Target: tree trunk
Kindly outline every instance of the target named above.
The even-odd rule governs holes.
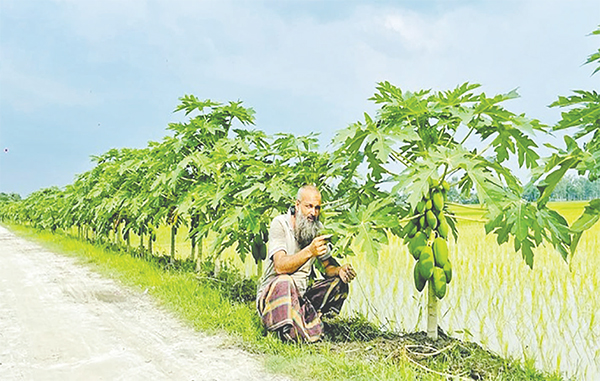
[[[152,255],[153,249],[153,242],[151,234],[149,235],[148,244],[148,250],[150,255]]]
[[[257,263],[257,276],[260,278],[262,276],[263,270],[263,260],[259,260]]]
[[[191,237],[191,250],[190,257],[195,263],[196,259],[196,236],[197,234],[193,231],[195,230],[197,226],[197,222],[198,218],[196,216],[192,216],[190,220],[190,226],[189,230]]]
[[[203,252],[203,239],[201,238],[200,237],[197,241],[197,256],[195,260],[196,266],[196,271],[200,271],[201,267],[202,256]]]
[[[194,235],[192,235],[191,238],[191,248],[190,259],[191,257],[192,261],[195,261],[196,258],[195,257],[196,252],[195,248],[196,244],[196,239]]]
[[[114,233],[115,235],[115,243],[118,247],[120,245],[121,241],[121,236],[120,225],[120,221],[115,227]]]
[[[434,292],[433,285],[433,281],[430,279],[428,282],[428,302],[427,325],[427,337],[434,340],[438,339],[438,300]]]
[[[177,229],[174,224],[171,229],[171,259],[174,259],[175,257],[175,245],[177,230]]]

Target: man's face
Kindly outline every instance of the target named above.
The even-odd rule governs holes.
[[[301,200],[296,200],[296,213],[294,231],[295,236],[301,248],[303,248],[310,244],[314,238],[318,235],[320,228],[319,218],[321,203],[321,197],[319,193],[311,190],[305,190],[302,194]]]
[[[296,209],[304,216],[308,219],[313,222],[318,221],[320,213],[321,207],[321,197],[320,193],[313,190],[307,190],[302,193],[302,199],[296,201]]]

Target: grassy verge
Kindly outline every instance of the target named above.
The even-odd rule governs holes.
[[[102,274],[115,279],[128,286],[148,291],[153,297],[196,329],[211,333],[226,333],[231,339],[231,343],[260,355],[269,371],[284,374],[298,380],[443,380],[454,377],[461,379],[527,380],[562,380],[561,375],[539,372],[529,362],[525,364],[498,356],[485,350],[475,343],[466,342],[442,335],[438,342],[431,342],[422,333],[400,334],[382,332],[360,316],[343,319],[335,319],[327,322],[327,337],[320,343],[311,345],[283,344],[272,334],[265,335],[252,302],[241,302],[253,288],[231,271],[221,272],[218,278],[208,269],[201,273],[192,272],[183,265],[177,266],[154,257],[138,258],[128,253],[81,241],[63,234],[36,231],[27,227],[7,225],[13,232],[22,237],[40,244],[52,251],[72,256]]]

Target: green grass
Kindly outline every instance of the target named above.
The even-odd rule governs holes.
[[[376,325],[359,318],[340,318],[329,323],[330,334],[326,340],[315,345],[283,344],[272,334],[264,335],[253,304],[236,302],[224,291],[205,279],[192,272],[166,268],[158,260],[146,261],[121,251],[116,252],[107,248],[80,241],[70,236],[36,231],[26,227],[10,225],[9,229],[24,238],[35,241],[55,252],[72,256],[101,274],[115,279],[130,287],[148,291],[157,301],[171,310],[194,328],[205,332],[225,334],[230,338],[230,343],[260,355],[269,371],[287,375],[297,380],[440,380],[447,379],[449,374],[470,376],[480,371],[490,379],[507,380],[561,380],[560,375],[538,372],[531,362],[523,364],[502,358],[481,348],[475,344],[449,338],[439,342],[441,355],[420,357],[410,352],[410,348],[424,348],[433,344],[415,334],[401,336],[381,334]],[[355,332],[372,333],[362,339]]]

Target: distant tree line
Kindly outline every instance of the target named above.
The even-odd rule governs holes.
[[[550,197],[550,201],[582,201],[600,198],[600,180],[591,181],[585,177],[573,175],[565,175],[557,185]],[[452,202],[464,204],[475,204],[479,203],[477,195],[474,191],[467,197],[460,193],[458,187],[452,187],[448,193],[448,199]],[[523,198],[531,202],[537,200],[540,196],[539,189],[534,185],[530,184],[524,188]]]
[[[600,198],[600,180],[591,181],[586,177],[571,175],[566,175],[557,185],[550,197],[550,201],[580,201]],[[525,188],[523,196],[528,201],[536,200],[540,194],[539,190],[534,186],[530,186]]]

